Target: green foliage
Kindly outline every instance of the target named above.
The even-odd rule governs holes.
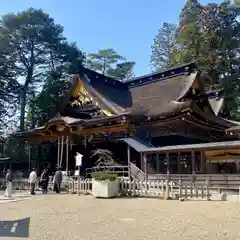
[[[135,62],[124,62],[122,63],[116,64],[116,66],[117,67],[108,69],[107,74],[109,76],[111,76],[115,78],[123,81],[129,79],[130,79],[134,77],[133,68],[135,64]]]
[[[19,85],[17,81],[15,79],[15,73],[11,71],[11,68],[13,64],[12,60],[8,56],[8,50],[6,47],[5,40],[0,46],[0,53],[1,51],[0,58],[0,131],[3,131],[5,123],[5,120],[9,117],[15,114],[17,105],[17,94],[16,89],[17,89]]]
[[[175,51],[178,55],[179,64],[191,62],[190,61],[198,60],[200,56],[201,40],[202,42],[201,33],[201,15],[202,7],[197,0],[188,0],[184,7],[183,8],[180,15],[180,19],[178,27],[176,31],[176,42]]]
[[[178,26],[174,34],[172,31],[166,31],[166,26],[160,29],[154,40],[152,55],[152,63],[154,67],[171,66],[179,65],[193,61],[197,61],[199,67],[201,71],[201,78],[204,82],[204,86],[207,91],[219,87],[224,89],[226,103],[231,112],[232,119],[239,119],[239,108],[240,86],[239,74],[240,70],[239,66],[240,60],[240,24],[239,20],[240,12],[240,8],[236,5],[229,4],[229,1],[224,1],[220,4],[210,3],[206,5],[201,5],[198,0],[188,0],[183,8],[181,12]],[[176,38],[167,38],[170,34]]]
[[[3,16],[0,25],[0,55],[5,56],[11,64],[7,67],[8,72],[19,81],[18,86],[18,95],[21,105],[20,130],[24,132],[25,126],[25,113],[29,100],[33,101],[32,96],[37,94],[42,85],[45,78],[49,72],[57,71],[66,72],[75,72],[76,70],[82,63],[84,56],[77,48],[75,44],[68,44],[63,35],[63,27],[55,23],[52,18],[41,10],[31,8],[16,14],[7,14]]]
[[[175,38],[176,30],[177,26],[175,24],[167,23],[163,23],[163,25],[158,31],[153,41],[153,43],[151,47],[152,48],[151,63],[154,69],[154,70],[158,70],[165,69],[171,67],[173,61],[172,56],[173,58],[173,52],[175,45]]]
[[[92,178],[93,178],[97,181],[104,181],[108,180],[111,181],[115,181],[117,179],[118,175],[113,173],[103,172],[94,172],[96,173],[92,173]]]
[[[110,68],[111,70],[111,65],[114,64],[115,64],[120,60],[124,60],[124,58],[120,55],[113,49],[104,49],[100,50],[96,53],[92,53],[88,54],[88,60],[89,68],[90,68],[96,71],[100,71],[104,76]]]
[[[96,53],[92,53],[88,54],[87,59],[87,67],[100,73],[123,81],[124,80],[130,78],[134,76],[133,72],[133,68],[135,64],[135,62],[131,62],[125,61],[125,58],[117,53],[114,49],[101,49]]]
[[[47,121],[48,121],[55,116],[58,111],[61,110],[62,106],[65,101],[66,95],[71,83],[69,82],[70,78],[60,78],[60,76],[54,73],[49,73],[49,75],[46,79],[43,86],[42,90],[37,96],[31,103],[29,109],[32,119],[30,120],[39,126],[45,125]]]

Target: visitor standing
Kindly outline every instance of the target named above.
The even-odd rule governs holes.
[[[29,182],[31,190],[31,195],[35,195],[35,190],[37,179],[37,175],[36,170],[37,169],[33,168],[29,176]]]
[[[7,170],[6,179],[6,190],[4,195],[9,198],[12,197],[12,173],[10,169]]]
[[[60,189],[62,180],[62,174],[61,167],[58,167],[56,173],[55,171],[54,180],[54,190],[57,192],[55,193],[60,193]]]
[[[47,193],[49,180],[49,172],[48,168],[45,168],[42,173],[40,178],[40,182],[42,189],[42,193]]]

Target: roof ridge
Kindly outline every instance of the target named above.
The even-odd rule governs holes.
[[[129,79],[125,81],[123,82],[126,83],[127,83],[135,81],[146,77],[154,77],[152,76],[162,74],[164,73],[175,70],[182,68],[189,67],[195,67],[196,69],[196,62],[191,62],[189,63],[183,64],[175,67],[161,70],[157,71],[147,74],[141,75],[137,77],[131,78],[133,79]]]
[[[151,83],[157,81],[161,81],[166,80],[169,78],[175,77],[176,76],[185,74],[189,74],[197,70],[197,67],[195,63],[188,63],[190,64],[185,64],[177,67],[165,70],[142,76],[126,81],[123,83],[131,87],[132,86],[137,86],[146,84]]]

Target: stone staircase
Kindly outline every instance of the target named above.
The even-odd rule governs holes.
[[[147,148],[155,147],[152,144],[146,140],[139,139],[138,137],[133,137],[135,138],[131,138],[121,139],[125,142],[131,147],[137,151],[138,152],[140,152],[140,149]],[[146,180],[146,175],[141,169],[137,167],[136,162],[133,160],[132,160],[129,165],[130,169],[130,176],[134,179],[141,181]]]

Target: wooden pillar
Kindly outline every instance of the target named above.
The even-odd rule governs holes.
[[[182,153],[178,152],[177,159],[177,165],[178,173],[182,173],[181,164],[181,154]]]
[[[143,172],[144,170],[144,163],[143,158],[143,154],[141,151],[140,156],[140,164],[141,164],[140,168]]]
[[[27,146],[28,154],[28,171],[31,172],[31,151],[29,143]]]
[[[167,169],[167,173],[166,171],[167,176],[167,180],[169,183],[170,179],[170,163],[169,152],[167,152],[166,155]]]
[[[206,166],[205,155],[204,151],[201,151],[200,154],[200,159],[201,157],[200,161],[201,163],[200,162],[201,166],[201,173],[206,173]]]
[[[165,199],[169,199],[169,191],[170,177],[170,164],[169,159],[170,161],[169,156],[169,152],[167,152],[166,155],[167,168],[167,172],[166,187],[166,192]]]
[[[147,157],[146,153],[143,153],[143,158],[144,166],[144,170],[146,178],[146,181],[148,179],[148,175],[147,166]]]
[[[60,157],[60,161],[59,166],[63,165],[62,164],[63,159],[63,155],[64,141],[64,136],[62,136],[61,139],[61,146]]]
[[[239,160],[236,160],[234,161],[236,165],[236,173],[238,173],[239,175],[240,171],[240,164]]]
[[[57,165],[59,165],[60,161],[60,137],[58,137],[57,146],[58,155],[57,156]]]
[[[68,168],[69,160],[68,162],[69,158],[68,160],[69,156],[69,138],[67,135],[66,140],[66,173],[68,177]]]
[[[195,159],[196,161],[195,156],[195,151],[192,151],[191,153],[192,167],[192,174],[195,174],[196,172],[196,163]]]
[[[88,140],[87,135],[84,135],[84,147],[87,148],[87,144]]]
[[[160,172],[160,166],[159,153],[156,153],[156,166],[157,174],[161,173]]]
[[[130,179],[131,175],[131,166],[130,151],[130,147],[131,146],[127,145],[127,153],[128,167],[128,176]]]

